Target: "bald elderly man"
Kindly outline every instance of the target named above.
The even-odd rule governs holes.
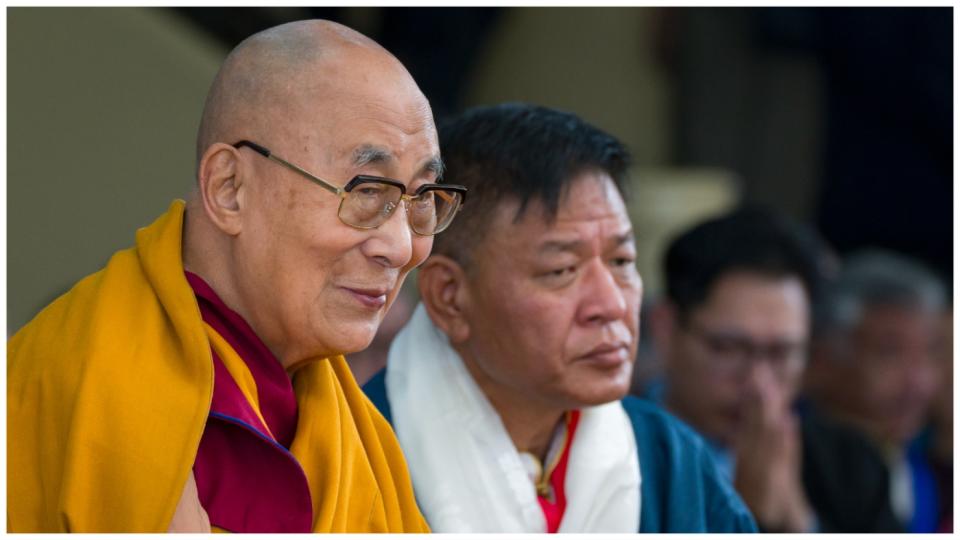
[[[8,342],[8,529],[13,532],[145,532],[222,530],[236,532],[424,532],[428,528],[416,505],[404,459],[391,428],[362,395],[342,355],[368,346],[408,272],[429,255],[433,235],[448,226],[463,198],[464,188],[437,184],[441,163],[431,107],[404,67],[378,44],[345,27],[325,21],[301,21],[266,30],[242,42],[226,59],[210,89],[197,138],[197,185],[186,203],[177,200],[153,224],[137,231],[135,247],[116,253],[103,269],[85,278],[41,312]]]

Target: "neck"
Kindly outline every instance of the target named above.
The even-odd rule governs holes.
[[[538,458],[541,462],[545,462],[550,445],[557,427],[564,420],[564,411],[533,411],[523,406],[515,407],[494,398],[488,397],[500,416],[506,429],[518,451],[530,453]]]
[[[229,280],[229,275],[223,270],[230,267],[230,261],[226,260],[228,249],[224,244],[225,240],[215,231],[215,227],[205,219],[204,209],[195,196],[188,199],[183,223],[182,260],[184,269],[201,277],[208,283],[226,304],[236,311],[235,304],[230,297],[234,288]]]
[[[514,445],[518,451],[529,453],[544,461],[557,426],[563,421],[565,409],[559,406],[547,404],[528,395],[522,395],[514,389],[505,387],[486,375],[480,367],[459,349],[458,351],[469,373],[498,414]]]
[[[192,197],[187,203],[183,226],[182,259],[184,269],[201,277],[215,292],[220,299],[247,322],[288,372],[295,361],[284,356],[285,351],[273,345],[256,325],[256,320],[250,317],[240,299],[234,277],[230,270],[236,266],[229,258],[231,247],[228,240],[205,216],[203,207],[196,197]]]

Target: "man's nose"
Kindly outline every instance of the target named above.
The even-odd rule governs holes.
[[[775,378],[775,373],[770,361],[759,352],[754,350],[745,356],[743,369],[745,374],[745,379],[747,386],[760,386],[765,380]]]
[[[372,231],[373,237],[364,244],[365,254],[384,266],[392,268],[404,267],[410,260],[412,256],[413,231],[409,228],[407,213],[407,205],[401,201],[388,219],[377,228]]]
[[[587,266],[584,278],[585,287],[582,292],[583,303],[580,313],[581,323],[595,323],[604,324],[608,322],[624,318],[626,314],[627,304],[624,291],[618,283],[607,266],[601,260],[594,260]]]

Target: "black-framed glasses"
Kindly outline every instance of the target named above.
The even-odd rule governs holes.
[[[386,178],[364,175],[355,176],[344,187],[339,187],[312,174],[302,168],[275,155],[267,148],[247,140],[242,140],[232,145],[237,148],[247,147],[259,154],[294,171],[341,198],[337,216],[346,225],[360,229],[375,229],[388,220],[402,201],[406,204],[409,225],[414,232],[422,236],[430,236],[441,232],[448,227],[464,202],[467,189],[463,186],[431,183],[422,185],[412,194],[406,194],[406,186],[398,181]]]
[[[768,362],[775,376],[783,380],[804,366],[807,349],[805,342],[797,342],[789,340],[777,340],[767,343],[760,343],[745,335],[718,331],[712,331],[688,321],[683,329],[698,339],[705,347],[710,356],[711,366],[718,372],[728,376],[738,376],[746,373],[753,361],[763,360]]]

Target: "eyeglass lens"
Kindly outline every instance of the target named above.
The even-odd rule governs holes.
[[[347,193],[340,207],[340,218],[349,225],[364,228],[374,228],[385,222],[392,214],[400,202],[402,193],[399,187],[393,185],[374,182],[364,182],[357,185]],[[461,196],[459,192],[439,189],[430,189],[411,199],[407,205],[408,219],[413,231],[423,235],[431,235],[441,231],[448,226],[459,205]]]
[[[786,376],[803,361],[804,349],[803,344],[783,342],[775,342],[767,344],[756,343],[746,337],[717,334],[712,334],[708,332],[697,332],[698,336],[708,348],[718,369],[740,373],[755,359],[766,360],[777,375]]]

